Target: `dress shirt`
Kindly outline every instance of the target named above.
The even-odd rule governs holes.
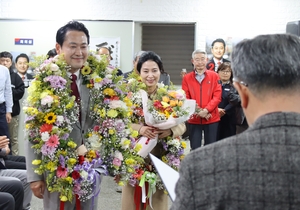
[[[215,65],[215,70],[216,72],[219,66],[218,62],[219,64],[219,61],[222,65],[223,61],[223,57],[221,60],[216,60],[218,59],[213,58]]]
[[[195,74],[196,76],[195,77],[197,81],[201,84],[201,83],[205,77],[205,72],[204,70],[203,74],[199,74],[195,69]]]
[[[11,82],[9,70],[4,66],[0,65],[0,104],[4,103],[5,101],[6,107],[6,112],[8,113],[12,113],[13,100],[12,95]]]

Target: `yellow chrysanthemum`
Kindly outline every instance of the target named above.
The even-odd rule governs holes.
[[[137,153],[138,152],[141,150],[142,146],[141,144],[137,143],[134,149]]]
[[[75,102],[71,101],[66,105],[66,109],[70,109],[74,107],[74,103]]]
[[[111,111],[110,109],[107,113],[107,116],[113,118],[117,117],[118,113],[116,110],[111,109]]]
[[[91,73],[91,68],[88,66],[84,66],[81,70],[82,75],[87,75]]]
[[[125,160],[126,165],[132,165],[136,163],[136,162],[133,158],[129,158]]]
[[[129,167],[127,168],[127,172],[132,173],[135,171],[133,168]]]
[[[187,147],[185,146],[187,146],[185,141],[181,141],[181,144],[184,149]]]
[[[96,158],[96,154],[95,150],[90,150],[89,152],[88,150],[87,157],[92,159]]]
[[[73,166],[74,165],[76,164],[77,160],[74,158],[69,158],[68,160],[68,164]]]
[[[166,157],[167,156],[162,156],[162,161],[165,163],[169,162],[168,161]]]
[[[70,141],[66,144],[71,148],[76,148],[77,144],[75,142],[71,141]]]
[[[131,134],[133,138],[137,137],[139,135],[138,131],[134,130],[133,129]]]
[[[114,90],[110,88],[107,88],[103,90],[103,93],[104,95],[113,96],[115,95],[115,91]]]
[[[72,177],[66,177],[65,180],[66,181],[70,184],[72,184],[73,180]]]
[[[112,135],[116,132],[112,129],[109,129],[109,134]]]
[[[106,115],[106,110],[104,108],[100,110],[99,109],[98,113],[103,119]]]
[[[66,196],[62,196],[61,194],[60,199],[61,201],[66,202],[68,200]]]
[[[93,80],[97,83],[100,83],[103,79],[100,77],[98,77]]]
[[[180,160],[183,160],[185,156],[186,155],[181,155],[180,158]]]
[[[50,170],[52,172],[56,170],[56,164],[54,162],[50,161],[49,161],[46,166],[47,170]]]
[[[41,160],[38,160],[36,159],[32,161],[32,164],[35,165],[40,165],[41,164]]]

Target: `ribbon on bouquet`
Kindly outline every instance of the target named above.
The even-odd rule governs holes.
[[[153,210],[152,203],[152,196],[156,191],[156,177],[155,173],[150,172],[146,171],[142,176],[140,182],[138,186],[136,186],[135,193],[135,198],[136,210],[139,210],[140,202],[144,203],[143,204],[143,208],[145,209],[148,203]]]

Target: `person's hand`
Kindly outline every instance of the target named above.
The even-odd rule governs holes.
[[[222,117],[226,114],[225,109],[219,108],[218,109],[220,117]]]
[[[207,120],[209,120],[212,116],[209,112],[208,115],[204,118]]]
[[[6,152],[6,156],[7,155],[10,153],[10,149],[8,145],[7,144],[5,148],[4,148]]]
[[[5,147],[9,145],[9,139],[5,136],[0,136],[0,148],[2,149],[3,148],[7,148]]]
[[[10,123],[12,118],[11,115],[11,113],[6,113],[6,117],[7,123]]]
[[[143,136],[148,137],[146,138],[152,139],[156,137],[156,133],[155,132],[156,130],[157,129],[149,126],[142,126],[139,131],[139,133]]]
[[[30,187],[32,191],[35,196],[41,199],[43,199],[43,196],[45,188],[45,182],[43,181],[34,181],[36,182],[31,182],[30,185]]]
[[[206,118],[209,113],[207,109],[203,109],[197,114],[202,118]]]
[[[188,72],[181,71],[180,76],[183,78],[187,73]]]
[[[156,130],[155,133],[158,134],[158,138],[160,139],[164,138],[168,136],[171,136],[172,134],[172,130],[170,129],[162,130],[158,129],[160,130]]]

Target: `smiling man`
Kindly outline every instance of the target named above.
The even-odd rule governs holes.
[[[225,53],[226,45],[224,40],[220,38],[218,38],[212,42],[211,51],[213,55],[213,58],[210,60],[208,62],[206,66],[207,69],[210,70],[217,71],[218,67],[224,62],[231,62],[228,60],[223,58],[223,56]]]
[[[56,50],[58,54],[63,54],[67,64],[71,67],[67,73],[72,80],[71,88],[73,93],[80,108],[79,121],[72,125],[73,129],[69,137],[79,146],[85,143],[85,139],[84,137],[88,130],[93,125],[93,121],[89,116],[90,98],[89,89],[83,83],[83,77],[80,70],[86,61],[87,61],[89,40],[90,39],[89,32],[83,24],[76,21],[71,21],[57,31],[56,38]],[[60,203],[59,194],[56,192],[51,193],[46,189],[45,176],[36,174],[34,171],[34,166],[32,165],[32,161],[39,158],[36,158],[42,154],[35,154],[32,148],[33,143],[29,141],[26,141],[27,162],[28,174],[28,181],[31,182],[30,187],[36,197],[43,199],[44,207],[45,210],[56,210],[60,209]],[[84,210],[97,209],[97,196],[84,202],[80,202],[80,209]],[[72,202],[65,202],[64,206],[64,210],[71,210],[75,209],[75,200]],[[96,186],[100,184],[100,180],[98,178]]]

